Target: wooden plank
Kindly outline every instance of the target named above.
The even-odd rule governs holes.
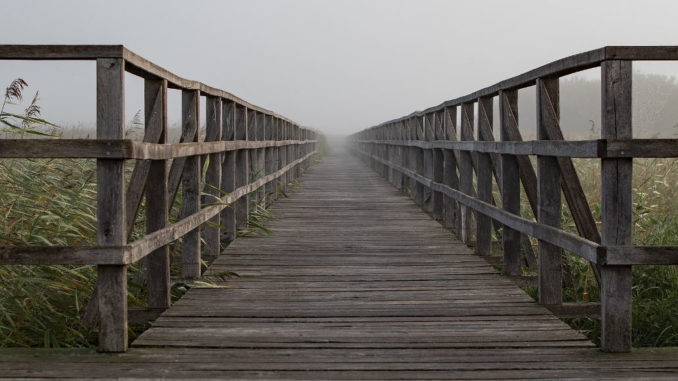
[[[205,187],[203,191],[202,204],[207,205],[220,201],[221,195],[222,154],[218,153],[209,155],[209,165],[205,173]],[[210,96],[206,96],[206,134],[205,141],[220,141],[222,130],[222,102],[221,98]],[[220,229],[218,227],[221,223],[219,213],[209,220],[209,224],[205,225],[202,229],[203,238],[205,242],[204,253],[208,261],[210,261],[218,256],[221,251]]]
[[[183,219],[200,211],[200,179],[201,175],[200,160],[200,156],[186,157],[183,169],[183,173],[181,177],[182,192],[181,213]],[[198,278],[201,273],[201,254],[200,227],[196,227],[195,229],[185,234],[182,238],[181,249],[182,247],[182,277],[186,279],[191,279]],[[197,132],[200,120],[199,112],[200,110],[200,95],[199,91],[186,90],[182,92],[182,135],[190,136],[190,132],[197,131],[193,135],[193,141],[198,141],[198,136]]]
[[[489,204],[493,202],[492,187],[492,164],[490,155],[485,153],[477,153],[477,165],[476,169],[477,183],[477,191],[478,199]],[[492,221],[487,215],[476,213],[476,252],[480,255],[486,256],[491,254],[492,232]],[[483,130],[491,132],[493,128],[493,100],[490,96],[483,98],[479,98],[477,102],[478,108],[478,140],[484,141],[484,136],[479,132]]]
[[[444,155],[442,149],[432,149],[432,180],[441,184],[444,180]],[[433,191],[432,194],[432,206],[433,216],[438,222],[443,220],[444,209],[443,200],[444,197],[442,193]],[[431,118],[433,130],[433,140],[442,140],[446,138],[443,126],[443,117],[442,113],[435,113]],[[398,171],[392,170],[392,176],[395,180],[395,175]]]
[[[166,160],[149,161],[148,176],[148,183],[145,188],[146,194],[146,232],[151,233],[165,228],[168,224],[169,213],[168,196],[168,164]],[[170,267],[169,246],[165,245],[150,253],[146,262],[148,285],[148,307],[153,308],[168,308],[171,302],[170,293]],[[160,131],[155,142],[163,144],[167,142],[167,82],[163,80],[155,80],[147,79],[144,86],[145,106],[145,122],[147,131]]]
[[[538,210],[537,219],[539,223],[559,228],[561,227],[561,179],[557,158],[550,156],[538,156],[537,161],[538,183]],[[540,240],[538,244],[538,281],[539,303],[546,305],[558,305],[562,303],[562,268],[561,261],[562,251],[559,247]],[[559,78],[546,78],[537,80],[537,139],[548,139],[547,130],[549,124],[553,128],[558,128],[560,116]]]
[[[127,348],[127,274],[125,265],[101,265],[97,267],[98,273],[96,291],[99,316],[99,350],[107,352],[124,352]],[[97,245],[102,246],[108,245],[121,246],[126,244],[125,215],[124,160],[97,159]],[[96,64],[97,86],[97,138],[108,139],[124,139],[124,61],[120,59],[98,59]]]
[[[602,159],[601,198],[601,245],[630,245],[632,241],[632,159]],[[600,270],[601,274],[601,350],[609,352],[627,352],[631,350],[631,290],[632,282],[631,266],[602,266]],[[630,61],[606,61],[601,65],[602,113],[601,137],[611,139],[628,139],[632,137],[632,65]]]
[[[520,215],[520,180],[518,162],[517,156],[503,154],[501,157],[502,179],[501,187],[502,191],[502,206],[505,211],[516,215]],[[501,128],[501,140],[511,140],[511,130],[517,130],[518,122],[518,92],[513,91],[502,91],[499,96],[499,104]],[[504,225],[502,233],[503,259],[504,273],[507,275],[521,275],[520,258],[520,233]]]

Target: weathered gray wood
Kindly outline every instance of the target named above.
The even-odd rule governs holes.
[[[477,153],[477,165],[476,169],[477,183],[477,191],[478,199],[489,204],[493,203],[492,186],[492,164],[490,155],[485,153]],[[486,256],[491,254],[492,231],[492,220],[484,214],[476,213],[476,252],[480,255]],[[490,97],[478,98],[478,140],[484,140],[483,135],[480,131],[485,130],[491,132],[493,129],[493,99]]]
[[[222,153],[209,154],[209,165],[205,174],[205,187],[203,191],[202,204],[207,205],[218,202],[221,197],[220,186],[221,188],[222,160]],[[205,141],[217,141],[221,140],[222,128],[222,102],[221,98],[210,96],[206,96],[206,134]],[[221,224],[220,218],[220,214],[216,214],[202,229],[205,245],[205,256],[210,260],[217,257],[221,250],[220,230],[218,226]]]
[[[439,149],[432,149],[432,180],[441,184],[444,180],[444,160],[443,151]],[[444,212],[443,199],[443,193],[433,191],[432,194],[432,213],[435,220],[442,221]],[[435,113],[431,118],[433,133],[433,140],[440,140],[445,139],[445,132],[442,126],[442,121],[443,115],[440,113]],[[391,177],[395,178],[395,173],[399,173],[393,169]]]
[[[258,173],[258,177],[262,177],[266,176],[266,149],[261,148],[256,150],[257,159],[256,164],[256,173]],[[265,140],[266,118],[266,114],[257,113],[256,118],[256,123],[255,127],[256,135],[256,140],[261,141]],[[266,193],[265,186],[257,190],[257,200],[266,203]]]
[[[461,151],[459,157],[459,169],[460,191],[468,195],[474,195],[473,182],[473,163],[471,153],[467,151]],[[461,129],[460,140],[465,141],[470,141],[474,140],[473,128],[474,124],[474,103],[464,103],[461,107]],[[473,239],[472,235],[473,227],[473,218],[471,209],[462,204],[460,212],[460,237],[463,243],[468,243]]]
[[[631,245],[632,238],[632,159],[602,159],[601,177],[601,241],[602,245]],[[627,352],[631,350],[631,266],[601,266],[601,320],[602,324],[601,349],[608,352]],[[606,61],[601,64],[601,95],[602,121],[601,134],[603,138],[614,139],[632,139],[632,65],[630,61]]]
[[[169,215],[168,198],[168,165],[166,160],[155,160],[150,162],[148,174],[148,182],[145,188],[146,192],[146,233],[152,233],[167,227]],[[155,250],[149,255],[146,263],[148,284],[148,307],[153,308],[168,308],[171,302],[170,295],[170,268],[169,247],[165,245]],[[167,142],[167,80],[159,80],[145,79],[145,122],[147,131],[160,131],[156,142],[163,144]]]
[[[233,192],[237,186],[236,181],[237,159],[238,151],[224,152],[222,167],[221,182],[221,191],[229,193]],[[236,238],[237,225],[236,224],[236,214],[237,202],[233,202],[221,212],[220,221],[225,230],[221,232],[221,243],[224,248]],[[234,141],[236,138],[236,105],[234,102],[226,101],[222,103],[222,140],[227,141]]]
[[[264,149],[264,153],[265,161],[264,170],[265,174],[269,174],[274,172],[275,160],[277,156],[275,152],[273,147],[269,147]],[[264,140],[269,141],[273,140],[274,133],[275,127],[272,118],[267,115],[264,120]],[[275,188],[275,184],[272,182],[265,184],[265,193],[266,197],[267,205],[270,205],[274,200]]]
[[[448,186],[454,189],[459,189],[459,177],[457,173],[457,159],[453,150],[445,149],[443,152],[444,170],[443,183]],[[443,226],[456,231],[458,227],[458,222],[460,213],[459,208],[455,200],[449,197],[444,197],[444,211]],[[456,122],[457,118],[456,107],[449,107],[444,109],[444,123],[445,137],[447,140],[456,139]]]
[[[99,316],[99,350],[107,352],[124,352],[127,348],[127,280],[126,265],[110,266],[101,264],[98,268],[97,287],[97,300]],[[124,160],[97,159],[97,246],[121,246],[126,244],[125,196]],[[120,59],[98,59],[96,66],[97,90],[97,138],[106,139],[124,139],[124,78],[125,62]]]
[[[423,149],[422,152],[423,165],[421,174],[430,179],[434,178],[433,148]],[[434,115],[430,114],[427,114],[421,118],[423,134],[424,134],[423,139],[427,142],[432,142],[435,138]],[[433,193],[431,189],[424,187],[424,201],[423,208],[428,214],[434,216]],[[388,171],[387,166],[382,166],[384,172]],[[388,146],[381,145],[384,150]],[[384,154],[381,158],[387,158]]]
[[[557,228],[561,228],[561,179],[557,158],[550,156],[538,156],[537,160],[538,182],[538,210],[537,219],[539,223],[549,225]],[[538,281],[539,303],[547,305],[557,305],[562,303],[562,267],[561,262],[562,250],[556,246],[540,240],[538,244]],[[559,89],[559,78],[545,78],[537,80],[537,138],[543,140],[548,139],[547,130],[547,125],[558,128],[560,116]]]
[[[200,179],[201,175],[200,160],[200,156],[194,156],[185,158],[181,180],[182,189],[181,217],[185,218],[200,211]],[[199,278],[201,271],[201,254],[200,227],[197,228],[183,236],[181,245],[182,251],[182,276],[187,279]],[[200,119],[199,115],[200,107],[200,95],[199,91],[182,91],[182,135],[190,136],[190,131],[197,131]],[[193,136],[193,141],[198,141],[198,135],[196,132]]]
[[[505,154],[501,155],[502,179],[502,208],[506,211],[520,216],[520,180],[518,164],[518,160],[516,156]],[[502,140],[511,140],[511,130],[518,130],[518,94],[516,90],[510,91],[502,91],[499,96],[499,104]],[[504,261],[503,260],[504,273],[508,275],[521,275],[520,258],[520,233],[504,225],[502,233],[502,241]]]

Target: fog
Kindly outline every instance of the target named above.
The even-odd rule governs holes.
[[[402,1],[386,0],[340,1],[297,0],[283,1],[99,1],[83,0],[61,1],[5,1],[1,1],[4,17],[0,29],[5,44],[124,44],[127,48],[178,75],[226,90],[252,103],[289,117],[298,123],[331,134],[347,134],[474,91],[565,56],[609,45],[676,45],[678,4],[674,1],[635,2],[631,1]],[[30,84],[26,97],[31,99],[38,89],[44,118],[67,127],[91,128],[95,119],[95,74],[93,62],[52,62],[0,61],[0,87],[20,76]],[[142,107],[143,81],[127,73],[126,84],[126,117],[129,122]],[[677,76],[677,65],[644,63],[633,66],[638,71]],[[180,100],[177,91],[170,91],[170,123],[178,121]],[[592,74],[581,74],[590,80]]]

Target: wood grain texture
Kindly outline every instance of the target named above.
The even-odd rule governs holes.
[[[200,211],[200,183],[201,179],[200,156],[194,156],[185,158],[181,179],[181,214],[182,218],[186,218]],[[189,279],[193,279],[199,277],[201,272],[201,254],[200,227],[196,227],[195,229],[186,233],[182,238],[181,246],[182,260],[182,277]],[[200,121],[199,110],[200,112],[200,95],[199,91],[186,90],[182,92],[182,135],[191,136],[190,132],[195,131],[193,135],[193,141],[198,142],[198,129]]]
[[[503,154],[501,157],[502,179],[501,187],[502,191],[502,207],[506,211],[520,216],[520,181],[518,157],[511,155]],[[518,92],[513,90],[511,91],[503,91],[499,96],[500,124],[500,134],[502,140],[512,140],[512,131],[518,130]],[[520,232],[504,225],[502,233],[502,244],[504,255],[504,273],[508,275],[520,275],[521,271],[520,262]]]
[[[107,352],[124,352],[127,348],[127,280],[126,265],[99,265],[98,269],[97,286],[97,301],[99,321],[99,350]],[[125,246],[126,240],[124,160],[97,159],[97,246]],[[120,59],[98,59],[96,67],[97,111],[97,138],[106,139],[124,139],[124,61]]]

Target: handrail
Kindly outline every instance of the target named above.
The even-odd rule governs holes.
[[[0,246],[0,264],[96,264],[98,268],[96,295],[90,302],[99,323],[99,350],[107,352],[121,352],[127,349],[127,265],[146,257],[148,284],[148,307],[155,310],[170,307],[169,244],[182,238],[182,276],[189,279],[201,276],[201,232],[205,243],[205,255],[217,256],[222,246],[235,239],[235,231],[247,222],[249,199],[271,201],[276,199],[279,191],[301,174],[301,169],[316,152],[317,133],[273,112],[251,104],[225,91],[180,77],[118,45],[0,45],[0,60],[94,60],[97,68],[97,139],[0,139],[0,158],[88,158],[97,160],[97,243],[92,246]],[[126,72],[144,78],[145,134],[142,142],[125,139],[124,122],[124,76]],[[180,143],[167,144],[167,88],[182,89],[182,130]],[[146,197],[146,235],[130,244],[128,239],[145,193]],[[198,142],[200,96],[206,96],[206,138]],[[168,224],[169,209],[181,188],[181,220]],[[129,184],[125,190],[124,162],[132,159],[137,160]],[[201,167],[209,154],[209,164],[205,176],[205,188],[201,189]],[[217,226],[224,226],[228,231],[223,235]],[[261,178],[250,179],[257,172]],[[201,226],[209,220],[212,224]]]
[[[678,157],[678,139],[633,139],[631,124],[631,66],[633,60],[678,60],[678,46],[629,47],[616,46],[601,48],[562,59],[464,96],[444,102],[439,105],[376,125],[353,135],[354,151],[398,188],[409,193],[418,204],[469,243],[473,228],[476,236],[476,252],[489,256],[492,228],[502,230],[503,270],[508,275],[520,275],[520,246],[532,249],[525,236],[538,238],[539,304],[562,305],[560,256],[563,248],[591,262],[601,284],[602,351],[625,352],[631,350],[631,265],[652,264],[678,264],[678,246],[653,247],[632,245],[632,158]],[[594,67],[601,67],[602,132],[599,140],[565,141],[560,124],[559,77]],[[602,224],[599,232],[571,158],[597,158],[601,160],[602,191],[601,196]],[[523,141],[518,126],[518,89],[536,84],[537,140]],[[580,235],[568,233],[561,228],[561,189]],[[522,185],[537,221],[520,216],[520,185]],[[499,107],[501,140],[495,141],[493,133],[493,103],[496,97]],[[495,200],[492,190],[493,177],[499,187],[501,202]],[[529,155],[537,157],[537,172],[532,165]],[[461,125],[457,126],[457,112],[461,113]],[[471,214],[477,215],[474,228]],[[479,127],[474,132],[474,119]]]

